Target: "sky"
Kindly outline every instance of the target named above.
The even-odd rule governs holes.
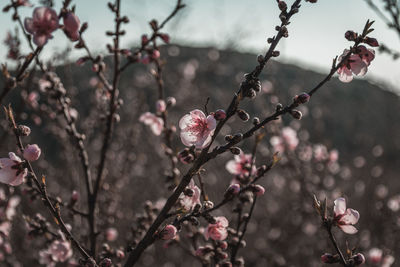
[[[201,47],[211,46],[223,49],[226,48],[258,54],[264,53],[267,48],[266,40],[277,32],[273,28],[280,23],[276,0],[182,0],[187,6],[166,26],[165,31],[171,35],[171,43]],[[378,16],[371,10],[363,0],[319,0],[317,4],[312,4],[304,1],[299,13],[293,16],[289,28],[289,38],[282,40],[278,46],[282,56],[276,59],[282,62],[295,64],[307,69],[323,72],[328,72],[333,58],[351,45],[344,37],[344,33],[348,30],[361,31],[367,19],[376,20],[374,26],[375,30],[371,35],[393,48],[400,50],[400,38],[384,24]],[[131,22],[124,27],[128,34],[122,38],[122,45],[128,47],[137,46],[141,34],[151,32],[147,22],[154,18],[162,21],[175,6],[175,0],[122,0],[122,13],[130,18]],[[93,50],[104,54],[106,45],[111,39],[105,35],[105,31],[113,29],[113,14],[107,9],[107,0],[73,0],[76,7],[76,13],[82,21],[89,21],[89,28],[86,33],[86,39]],[[375,83],[383,84],[387,88],[400,94],[400,59],[394,62],[391,57],[383,54],[377,54],[365,78]],[[65,37],[62,32],[58,31],[45,47],[42,57],[48,58],[72,45]],[[4,40],[7,30],[13,30],[16,25],[10,19],[11,13],[0,13],[0,23],[3,29],[0,33],[0,39]],[[6,62],[6,49],[1,42],[0,47],[0,62]],[[30,17],[32,13],[32,8],[22,7],[21,17]],[[62,0],[55,0],[57,9],[61,4]],[[78,57],[80,52],[74,52],[72,58]],[[37,5],[39,1],[31,0],[32,3]],[[287,0],[289,5],[293,0]],[[1,5],[7,1],[3,0]]]

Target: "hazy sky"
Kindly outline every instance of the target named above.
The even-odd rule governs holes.
[[[248,52],[261,53],[266,50],[266,39],[276,33],[273,28],[279,23],[276,0],[182,0],[187,6],[164,30],[170,34],[172,43],[199,46],[215,46],[221,48],[232,48]],[[350,43],[343,38],[345,30],[361,31],[367,19],[376,20],[373,36],[394,48],[400,49],[400,38],[385,25],[366,4],[363,0],[319,0],[317,4],[303,3],[299,13],[292,18],[292,22],[289,26],[289,38],[282,41],[278,47],[282,55],[278,60],[297,64],[305,68],[316,70],[322,72],[328,71],[333,57],[342,53],[344,48],[349,47]],[[175,0],[122,0],[123,14],[127,15],[131,21],[125,28],[129,34],[123,38],[123,45],[127,46],[138,41],[141,34],[150,32],[147,22],[153,18],[161,20],[172,10],[175,4]],[[97,51],[105,51],[106,42],[110,39],[103,34],[107,30],[112,29],[113,16],[106,7],[107,1],[103,0],[73,0],[77,7],[77,15],[84,21],[88,21],[90,25],[86,35],[89,45]],[[394,62],[389,56],[378,54],[369,69],[368,79],[382,83],[390,84],[393,89],[400,93],[400,60]],[[55,33],[55,38],[47,44],[44,56],[48,57],[54,52],[60,51],[71,44],[60,31]],[[11,14],[0,13],[0,22],[3,29],[13,29],[15,25],[10,19]],[[0,61],[4,63],[6,51],[1,43],[0,50]],[[23,8],[22,17],[31,16],[32,8]],[[1,39],[5,39],[6,31],[2,30],[0,34]],[[62,0],[56,0],[58,8]],[[31,0],[35,5],[38,1]],[[2,0],[2,7],[6,0]],[[287,1],[288,4],[294,1]]]

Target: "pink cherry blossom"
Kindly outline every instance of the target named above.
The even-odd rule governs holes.
[[[34,161],[38,160],[41,154],[41,150],[38,145],[34,144],[32,145],[27,145],[25,149],[24,148],[23,157],[28,161]]]
[[[219,241],[225,240],[228,236],[227,228],[229,224],[228,220],[225,217],[221,216],[215,218],[216,222],[215,224],[209,224],[204,234],[206,239],[208,240],[210,238],[214,240],[221,240]]]
[[[33,42],[38,46],[42,46],[46,44],[48,40],[52,38],[52,32],[58,29],[59,27],[58,17],[56,11],[51,8],[47,7],[38,7],[34,9],[33,18],[26,18],[24,24],[25,24],[25,28],[27,32],[33,35]]]
[[[47,249],[39,251],[39,263],[48,267],[53,267],[57,264],[53,261],[50,251]]]
[[[196,205],[197,204],[201,204],[200,198],[201,194],[201,193],[200,189],[196,186],[193,179],[192,179],[187,187],[187,188],[192,190],[193,191],[193,195],[191,196],[186,195],[182,193],[179,200],[182,207],[184,209],[187,211],[189,211],[193,209]]]
[[[80,25],[80,21],[78,17],[72,12],[69,12],[65,14],[63,18],[64,27],[64,31],[68,38],[73,41],[78,41],[80,36],[79,33]]]
[[[361,45],[357,47],[357,55],[369,66],[371,62],[375,57],[375,51],[372,49],[367,49],[365,46]]]
[[[0,158],[0,182],[14,186],[20,185],[23,181],[24,178],[27,174],[27,170],[23,165],[22,160],[12,152],[9,153],[9,158]]]
[[[179,124],[181,131],[180,135],[182,143],[186,146],[191,146],[193,145],[197,148],[201,149],[207,147],[210,143],[214,132],[216,127],[216,122],[215,118],[211,115],[207,116],[200,110],[196,109],[187,114],[180,119]]]
[[[244,154],[242,151],[239,155],[235,155],[233,160],[228,161],[225,166],[228,172],[230,172],[230,173],[241,177],[245,177],[249,175],[252,161],[252,155],[250,154]],[[253,174],[256,172],[256,168],[253,163],[251,174]]]
[[[373,49],[367,49],[365,46],[361,45],[356,48],[356,53],[350,56],[338,70],[339,80],[346,83],[350,82],[353,78],[353,74],[359,76],[364,76],[367,72],[367,68],[375,57],[375,53]],[[339,62],[346,56],[351,52],[346,48],[343,53],[338,60]]]
[[[170,224],[168,225],[166,225],[162,231],[160,233],[160,238],[164,240],[169,240],[174,239],[177,233],[177,228],[174,226]]]
[[[150,126],[150,128],[155,135],[158,136],[161,134],[164,126],[164,122],[163,122],[162,118],[158,117],[152,113],[148,112],[146,112],[140,116],[139,121],[143,122],[146,125]]]
[[[326,146],[325,146],[321,144],[317,144],[313,146],[314,159],[317,161],[323,161],[327,159],[328,159],[329,155]]]
[[[354,234],[358,231],[354,226],[358,221],[360,216],[358,212],[358,211],[351,209],[346,209],[346,200],[343,198],[339,198],[334,201],[334,220],[337,226],[344,232],[348,234]]]
[[[65,240],[56,240],[50,245],[49,249],[49,253],[50,253],[53,260],[53,261],[58,262],[64,262],[71,257],[73,253],[70,242],[69,242]]]

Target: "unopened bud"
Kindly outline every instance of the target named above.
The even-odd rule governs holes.
[[[248,121],[250,117],[249,114],[245,111],[241,109],[239,109],[238,111],[237,109],[237,114],[239,117],[241,119],[246,122],[247,121]]]
[[[352,258],[354,261],[355,265],[360,265],[365,263],[365,258],[363,254],[359,253],[358,253]]]
[[[364,42],[370,46],[373,47],[378,47],[379,45],[379,44],[376,38],[374,38],[366,37]]]
[[[289,113],[293,116],[292,117],[298,120],[301,120],[302,116],[302,113],[298,110],[293,110]]]
[[[301,93],[300,95],[296,95],[294,98],[294,102],[296,103],[300,103],[302,104],[307,103],[310,99],[310,95],[306,93]]]
[[[31,132],[31,130],[28,126],[22,125],[18,125],[17,132],[18,130],[18,136],[29,136]]]
[[[222,109],[218,109],[214,114],[214,118],[217,120],[224,120],[226,117],[226,112]]]
[[[348,41],[355,41],[358,35],[358,34],[353,31],[349,31],[351,30],[347,31],[346,30],[345,37]]]
[[[235,155],[238,155],[242,153],[240,152],[242,152],[240,148],[236,147],[231,147],[230,150],[231,153]]]
[[[321,261],[324,263],[330,264],[339,262],[340,260],[339,256],[338,255],[334,255],[327,253],[326,253],[321,256]]]
[[[278,6],[281,11],[285,11],[287,8],[287,3],[286,5],[285,1],[279,1],[278,4]]]

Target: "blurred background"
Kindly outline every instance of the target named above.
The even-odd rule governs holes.
[[[265,195],[260,197],[245,237],[246,247],[238,251],[248,266],[323,266],[319,258],[324,252],[335,252],[312,206],[312,194],[328,199],[331,207],[335,198],[345,196],[349,206],[361,213],[357,235],[346,235],[334,229],[342,249],[355,247],[367,257],[367,266],[391,266],[369,260],[369,253],[373,247],[382,250],[384,256],[398,256],[400,249],[400,138],[399,102],[400,62],[387,55],[377,53],[367,75],[348,84],[341,83],[335,76],[307,105],[301,106],[304,118],[296,122],[289,115],[263,129],[265,136],[257,150],[256,165],[268,164],[275,150],[273,137],[282,137],[282,130],[290,128],[296,131],[297,147],[291,150],[285,145],[281,160],[260,182],[266,189]],[[183,115],[196,108],[202,109],[209,96],[208,111],[227,107],[245,74],[255,68],[257,55],[267,50],[266,39],[275,33],[274,28],[280,22],[275,1],[202,1],[186,0],[187,7],[163,30],[171,35],[171,44],[161,47],[161,57],[166,60],[164,75],[166,96],[175,96],[177,105],[169,110],[169,122],[176,125]],[[137,121],[145,111],[155,112],[157,85],[150,73],[151,65],[138,64],[127,69],[121,80],[121,97],[124,101],[108,158],[106,177],[100,198],[99,240],[114,248],[127,249],[137,228],[137,222],[143,220],[142,209],[150,200],[155,213],[170,192],[170,181],[166,179],[169,162],[163,150],[161,138],[153,135],[149,128]],[[351,45],[343,36],[347,30],[361,31],[367,19],[376,20],[372,36],[394,48],[399,48],[400,40],[362,0],[321,0],[316,4],[304,3],[289,25],[289,37],[278,44],[281,56],[269,63],[261,76],[262,90],[254,100],[245,100],[242,107],[252,116],[262,118],[273,112],[277,103],[289,104],[293,96],[314,87],[328,72],[333,58]],[[27,143],[38,143],[44,153],[35,168],[46,176],[51,194],[68,202],[74,189],[82,196],[76,205],[77,209],[85,209],[85,194],[78,154],[65,130],[66,126],[56,101],[40,88],[42,75],[33,72],[27,82],[6,99],[14,107],[18,121],[32,127],[32,135],[26,139]],[[103,96],[104,89],[87,62],[83,67],[74,63],[83,52],[70,49],[74,46],[59,31],[46,47],[41,58],[50,62],[70,95],[79,131],[86,135],[86,143],[93,168],[97,167],[107,98]],[[3,253],[5,266],[39,266],[38,253],[49,237],[33,238],[21,213],[34,218],[38,212],[47,217],[38,199],[25,185],[14,189],[3,187],[6,194],[20,195],[21,203],[17,209],[10,237],[13,254]],[[161,21],[174,7],[174,1],[122,1],[123,12],[132,22],[125,27],[128,33],[121,44],[127,48],[138,48],[142,33],[151,33],[147,22],[154,18]],[[104,45],[111,40],[103,34],[110,29],[113,18],[104,1],[92,0],[76,0],[76,14],[90,25],[85,37],[95,53],[107,56]],[[190,225],[180,232],[180,241],[165,248],[165,244],[158,242],[145,253],[139,266],[202,266],[191,254],[196,247],[191,244]],[[234,177],[223,167],[234,156],[226,153],[207,165],[203,176],[210,199],[218,203]],[[15,151],[14,139],[3,116],[0,131],[0,156],[5,157],[9,151]],[[86,241],[86,222],[63,209],[64,215],[79,239]],[[223,130],[215,145],[223,144],[223,136],[250,128],[252,121],[246,123],[235,117]],[[233,212],[234,203],[212,214],[226,216],[234,226],[236,216]],[[1,13],[0,23],[11,31],[15,26],[7,14]],[[240,148],[250,154],[255,141],[249,138]],[[109,240],[105,232],[114,227],[119,234],[118,240]],[[173,147],[178,151],[183,149],[178,133],[174,136]],[[7,62],[5,48],[0,50],[0,62]],[[111,76],[112,61],[106,57],[107,73]],[[179,163],[178,168],[182,174],[189,167]],[[332,151],[338,151],[339,160],[331,159]],[[31,16],[32,9],[25,7],[23,15]],[[197,238],[197,246],[207,244],[203,238]],[[398,266],[398,258],[392,266]]]

